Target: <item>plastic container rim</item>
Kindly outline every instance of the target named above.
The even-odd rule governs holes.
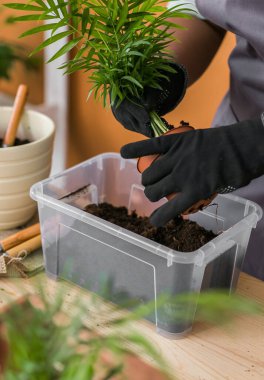
[[[166,247],[121,227],[81,210],[53,198],[47,195],[43,194],[42,189],[44,185],[69,173],[92,162],[105,157],[119,158],[124,161],[130,161],[136,163],[134,159],[125,160],[117,153],[108,152],[100,154],[50,177],[31,186],[30,195],[38,203],[47,205],[61,212],[69,215],[83,222],[102,229],[106,232],[112,234],[153,253],[163,257],[172,262],[195,263],[198,265],[202,265],[206,257],[217,250],[219,241],[221,241],[221,249],[225,243],[229,246],[231,237],[229,233],[230,229],[234,230],[236,226],[243,226],[249,228],[254,228],[256,224],[262,217],[263,212],[260,206],[254,202],[235,195],[227,194],[218,195],[218,196],[236,201],[243,204],[248,207],[253,207],[254,212],[245,216],[231,227],[223,232],[212,240],[195,251],[187,252],[177,251]],[[198,213],[213,214],[208,211],[200,211]]]

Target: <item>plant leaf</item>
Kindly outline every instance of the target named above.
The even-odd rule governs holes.
[[[119,31],[119,30],[123,25],[124,24],[128,14],[128,1],[126,0],[124,0],[123,5],[121,9],[119,20],[119,21],[117,25],[116,30]]]
[[[5,3],[4,6],[11,9],[26,11],[43,11],[43,8],[41,7],[29,4],[13,3]]]
[[[48,23],[50,24],[46,24],[36,27],[35,27],[26,31],[19,36],[20,38],[23,37],[27,36],[41,32],[49,30],[52,30],[55,26],[56,28],[57,23]]]
[[[26,21],[33,21],[50,20],[56,20],[57,18],[57,17],[52,15],[46,14],[45,13],[43,14],[26,15],[22,16],[12,17],[13,22]]]
[[[73,35],[73,31],[69,30],[69,31],[62,32],[55,35],[54,35],[46,40],[42,43],[36,48],[35,48],[31,54],[31,55],[35,54],[40,51],[44,48],[59,40],[63,38],[71,35],[72,33]]]
[[[55,54],[47,61],[48,63],[53,61],[63,55],[67,53],[71,50],[77,45],[80,40],[81,42],[82,37],[80,37],[72,40],[67,43],[60,49],[59,49],[57,53]]]
[[[143,89],[143,86],[139,83],[141,82],[139,82],[134,78],[130,76],[124,76],[120,79],[122,80],[126,80],[129,81],[137,86],[142,89]]]

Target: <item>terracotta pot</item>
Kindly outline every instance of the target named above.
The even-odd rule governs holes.
[[[6,364],[8,353],[8,349],[7,340],[6,342],[4,335],[3,326],[4,325],[0,324],[0,379]]]
[[[165,380],[169,378],[164,374],[159,369],[144,361],[140,357],[130,354],[126,354],[123,359],[123,363],[124,367],[122,375],[114,377],[115,380],[119,380],[123,379],[130,380]],[[101,355],[102,362],[107,366],[114,366],[115,362],[109,353],[110,352],[103,352]]]
[[[197,212],[210,204],[217,194],[215,193],[207,199],[201,200],[197,202],[182,213],[182,215],[186,215]],[[139,158],[137,164],[137,168],[140,173],[142,173],[160,156],[158,155],[147,155],[149,156],[144,156]],[[187,123],[182,122],[180,126],[168,131],[163,135],[168,135],[178,133],[188,132],[189,131],[194,130],[194,128]],[[175,197],[176,193],[174,193],[169,195],[166,197],[169,201],[170,200]]]

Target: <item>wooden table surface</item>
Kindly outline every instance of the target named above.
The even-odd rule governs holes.
[[[179,380],[248,380],[246,379],[264,380],[264,316],[247,316],[243,315],[236,318],[230,329],[195,323],[192,333],[185,338],[178,340],[170,340],[157,334],[154,327],[149,323],[145,321],[136,322],[136,328],[152,341],[173,369]],[[45,274],[41,273],[30,279],[14,279],[0,278],[0,310],[4,311],[6,306],[26,294],[36,292],[40,282],[45,287],[47,294],[51,296],[61,289],[67,297],[65,298],[70,308],[71,301],[76,295],[84,300],[89,299],[90,293],[64,281],[55,282],[47,278]],[[264,303],[264,282],[242,273],[239,282],[237,292],[242,295],[253,299],[260,303]]]

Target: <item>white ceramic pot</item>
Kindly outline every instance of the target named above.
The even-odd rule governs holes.
[[[24,113],[18,129],[17,137],[30,140],[31,142],[24,145],[6,148],[0,148],[0,229],[11,229],[22,225],[28,221],[34,214],[36,210],[35,202],[30,198],[29,193],[30,188],[34,183],[46,178],[50,175],[53,143],[55,131],[55,127],[53,121],[48,117],[38,112],[29,110]],[[0,137],[3,138],[9,121],[11,116],[12,107],[0,107]]]

